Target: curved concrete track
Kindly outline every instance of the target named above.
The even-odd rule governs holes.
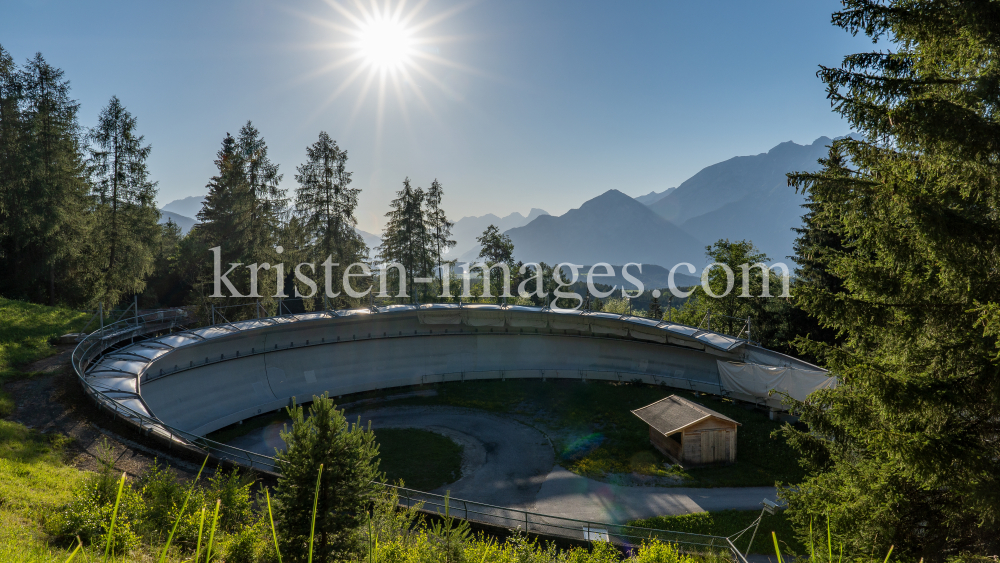
[[[718,361],[815,368],[806,363],[754,346],[745,340],[670,322],[611,314],[488,305],[436,305],[386,307],[378,310],[328,311],[230,323],[168,334],[136,343],[103,356],[84,368],[86,380],[96,389],[143,416],[153,417],[182,432],[202,435],[241,420],[286,406],[295,396],[305,400],[324,391],[334,395],[428,383],[471,379],[548,378],[634,380],[723,395]]]
[[[427,429],[446,435],[464,446],[462,479],[432,492],[442,494],[449,489],[453,497],[495,505],[522,509],[538,513],[575,519],[622,524],[636,518],[724,509],[758,509],[763,497],[775,499],[775,488],[768,487],[702,489],[698,488],[628,487],[607,484],[576,475],[554,464],[554,454],[549,440],[538,430],[512,419],[474,410],[438,406],[432,407],[393,407],[380,409],[347,411],[348,419],[354,421],[360,416],[363,425],[370,421],[373,428],[407,427]],[[279,435],[283,423],[275,423],[230,442],[233,446],[270,456],[283,445]]]

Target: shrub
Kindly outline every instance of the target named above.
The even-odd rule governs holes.
[[[318,485],[318,508],[315,514],[315,537],[314,550],[317,560],[354,560],[360,552],[362,545],[359,529],[366,520],[367,507],[376,495],[372,482],[383,478],[378,472],[378,447],[373,433],[357,424],[348,424],[342,411],[338,411],[328,396],[314,397],[307,418],[301,405],[287,409],[293,421],[292,428],[281,433],[287,449],[278,452],[277,458],[286,462],[278,466],[281,472],[275,496],[275,519],[281,522],[279,538],[282,554],[290,560],[303,559],[309,550],[317,476],[322,466],[322,475]]]

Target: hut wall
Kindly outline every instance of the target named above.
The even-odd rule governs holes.
[[[681,444],[674,440],[662,434],[651,426],[649,428],[650,440],[653,446],[659,450],[660,452],[676,461],[683,463],[681,451]]]
[[[683,445],[683,462],[694,465],[721,464],[735,463],[736,458],[736,425],[720,420],[710,418],[684,430]]]

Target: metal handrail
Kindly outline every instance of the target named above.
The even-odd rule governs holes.
[[[146,432],[174,444],[254,469],[275,472],[284,460],[238,448],[175,428],[152,416],[141,413],[123,405],[92,385],[87,379],[86,373],[91,363],[112,347],[124,341],[144,337],[150,334],[183,326],[190,317],[186,311],[178,309],[151,313],[117,321],[87,335],[74,349],[71,364],[86,393],[98,403],[99,408],[109,408],[115,417],[120,416]],[[687,547],[693,550],[716,549],[728,552],[738,563],[746,563],[746,559],[728,538],[723,537],[653,529],[588,521],[541,514],[508,507],[502,507],[461,499],[448,499],[453,507],[462,502],[464,519],[481,523],[519,528],[524,523],[524,531],[542,535],[579,539],[579,534],[593,530],[604,531],[613,544],[629,547],[644,540],[655,539]],[[400,493],[408,508],[422,502],[426,511],[428,506],[444,509],[446,496],[379,483]]]

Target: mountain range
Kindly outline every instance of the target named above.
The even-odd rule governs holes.
[[[601,262],[619,265],[628,262],[639,262],[669,268],[679,262],[689,262],[699,267],[707,263],[705,247],[720,239],[750,240],[773,261],[788,261],[796,234],[793,229],[800,226],[805,197],[787,185],[786,173],[800,171],[812,172],[820,169],[818,159],[825,157],[831,138],[822,136],[806,146],[786,141],[758,155],[735,157],[706,167],[676,187],[632,198],[614,188],[557,217],[539,209],[531,209],[526,216],[516,212],[501,218],[493,214],[464,217],[454,223],[453,234],[456,244],[448,253],[448,257],[463,262],[476,261],[480,250],[475,240],[491,223],[510,237],[515,246],[515,258],[527,262],[569,262],[586,265]],[[186,231],[196,222],[193,218],[201,207],[202,197],[194,196],[171,202],[163,207],[163,223],[169,217]],[[359,231],[371,249],[381,243],[379,236]]]
[[[480,246],[476,240],[490,225],[495,225],[502,233],[514,228],[524,226],[540,217],[549,215],[546,211],[532,207],[527,216],[514,212],[502,218],[491,213],[481,216],[467,216],[456,221],[452,231],[452,235],[457,244],[448,251],[449,260],[456,256],[459,261],[473,260],[479,255]]]

